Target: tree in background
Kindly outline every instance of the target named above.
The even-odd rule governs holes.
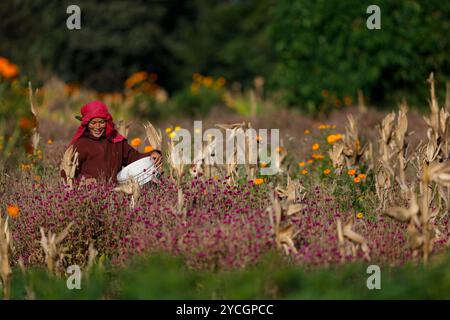
[[[425,1],[413,0],[392,1],[381,0],[376,3],[381,9],[381,30],[368,30],[366,26],[366,9],[373,2],[356,0],[337,1],[319,0],[302,0],[296,1],[282,0],[277,2],[272,32],[277,56],[277,64],[273,79],[276,88],[283,91],[285,102],[311,112],[317,112],[324,100],[332,97],[337,106],[344,104],[343,99],[350,101],[355,98],[358,89],[362,89],[365,95],[371,97],[374,103],[395,102],[404,97],[414,104],[426,102],[427,88],[426,80],[430,72],[434,71],[442,86],[450,77],[450,39],[448,35],[450,31],[450,3],[436,0]]]

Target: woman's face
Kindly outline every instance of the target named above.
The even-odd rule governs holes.
[[[105,131],[106,125],[106,120],[102,118],[94,118],[88,123],[88,127],[90,132],[94,137],[98,138],[102,136]]]

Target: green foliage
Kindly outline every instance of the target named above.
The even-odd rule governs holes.
[[[426,102],[428,88],[425,82],[430,72],[434,71],[441,86],[450,79],[448,72],[450,65],[450,41],[448,35],[450,28],[448,17],[450,13],[450,3],[435,0],[429,1],[393,1],[383,0],[376,3],[381,9],[381,30],[369,30],[366,26],[366,9],[373,2],[354,0],[337,2],[322,0],[311,0],[291,1],[283,0],[278,2],[274,12],[275,20],[272,30],[277,56],[277,65],[273,80],[275,87],[282,90],[285,102],[306,111],[317,114],[326,106],[328,97],[335,95],[335,104],[340,105],[345,97],[351,98],[355,101],[357,90],[361,89],[374,102],[393,102],[405,97],[414,104]]]
[[[193,92],[192,89],[188,89],[182,90],[176,93],[172,98],[170,107],[174,114],[182,116],[194,117],[195,116],[206,116],[211,109],[212,108],[222,102],[222,96],[220,92],[211,88],[204,87],[200,87],[197,92]]]
[[[30,298],[30,291],[35,299],[99,299],[106,298],[129,299],[446,299],[450,298],[450,270],[447,263],[449,256],[448,252],[434,258],[428,266],[415,266],[411,264],[395,268],[389,267],[381,268],[381,290],[368,290],[365,284],[369,275],[366,271],[369,264],[356,263],[313,270],[306,270],[290,264],[283,258],[274,252],[267,255],[254,267],[224,272],[203,272],[187,269],[182,260],[163,254],[154,254],[147,257],[136,257],[125,269],[117,270],[109,266],[107,270],[100,267],[95,267],[88,280],[82,278],[81,290],[67,290],[66,279],[50,277],[43,269],[33,269],[24,275],[18,270],[14,270],[12,293],[12,298],[17,299]]]
[[[176,75],[171,80],[177,88],[189,80],[194,72],[212,75],[217,77],[222,76],[226,78],[228,82],[238,81],[248,87],[257,75],[268,77],[272,69],[274,55],[269,35],[270,15],[274,1],[269,0],[223,1],[195,0],[190,2],[190,10],[192,14],[182,18],[172,36],[167,39],[168,50],[172,53],[176,63],[171,68],[171,74]]]

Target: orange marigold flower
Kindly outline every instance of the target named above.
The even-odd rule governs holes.
[[[48,139],[47,144],[51,145],[52,143],[53,145],[53,140],[52,139]]]
[[[146,147],[145,145],[144,152],[147,153],[153,151],[154,149],[152,146],[148,145]]]
[[[301,174],[306,175],[308,172],[309,171],[305,169],[301,171]]]
[[[366,177],[366,175],[362,173],[361,173],[357,176],[361,179],[365,179]]]
[[[344,104],[347,106],[351,106],[352,102],[352,98],[348,96],[345,96],[344,99]]]
[[[33,124],[31,120],[25,117],[21,117],[19,120],[19,127],[25,130],[28,130],[33,128]]]
[[[354,180],[355,183],[360,183],[361,181],[362,180],[358,177],[355,177]]]
[[[320,146],[318,145],[320,144],[316,143],[312,145],[312,150],[318,150]]]
[[[27,171],[31,169],[32,165],[30,164],[21,164],[21,170],[23,171]]]
[[[332,134],[327,137],[327,141],[329,144],[333,144],[333,143],[342,139],[342,135],[340,134]]]
[[[312,164],[314,161],[315,160],[309,159],[307,161],[308,164]]]
[[[8,205],[7,210],[7,214],[12,218],[14,218],[18,216],[20,212],[20,208],[16,205]]]
[[[299,162],[298,164],[300,167],[304,167],[305,166],[305,162],[301,161],[303,162]]]
[[[322,172],[326,175],[327,175],[331,173],[331,170],[330,169],[326,169]]]
[[[141,145],[141,139],[139,138],[135,138],[131,140],[131,144],[133,147],[137,147]]]
[[[312,158],[317,159],[315,160],[320,160],[324,159],[324,156],[321,154],[312,154]]]
[[[267,167],[267,163],[263,162],[260,163],[261,168],[263,168]]]
[[[354,169],[349,169],[347,172],[347,174],[352,176],[356,174],[356,170]]]
[[[125,86],[126,88],[130,88],[134,86],[134,85],[143,81],[147,79],[148,77],[148,73],[144,71],[140,71],[133,74],[125,81]]]
[[[304,134],[307,135],[311,133],[310,130],[306,129],[305,131],[304,129]]]
[[[203,79],[203,83],[206,87],[210,87],[213,83],[213,81],[212,77],[206,76],[208,77],[206,77]]]
[[[264,183],[264,179],[262,178],[256,178],[254,181],[254,182],[256,185],[260,185],[260,184]]]
[[[194,73],[192,79],[193,77],[193,81],[197,82],[201,82],[203,78],[203,76],[198,73]]]
[[[356,216],[357,218],[358,219],[362,219],[363,217],[363,213],[359,212],[359,214],[358,212]]]

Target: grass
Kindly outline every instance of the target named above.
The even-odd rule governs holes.
[[[197,270],[187,269],[182,259],[164,254],[155,254],[145,257],[138,257],[129,262],[126,267],[118,269],[104,265],[93,270],[88,280],[82,279],[81,290],[67,290],[65,278],[60,279],[50,276],[44,269],[33,269],[24,274],[20,272],[14,273],[11,299],[33,298],[38,299],[210,299],[450,299],[450,270],[447,263],[450,254],[437,255],[427,267],[408,264],[398,268],[385,267],[381,269],[381,290],[369,290],[365,284],[369,275],[366,271],[369,263],[353,263],[338,267],[319,268],[314,270],[307,270],[285,262],[276,252],[266,254],[255,266],[246,269],[223,272],[201,272]]]

